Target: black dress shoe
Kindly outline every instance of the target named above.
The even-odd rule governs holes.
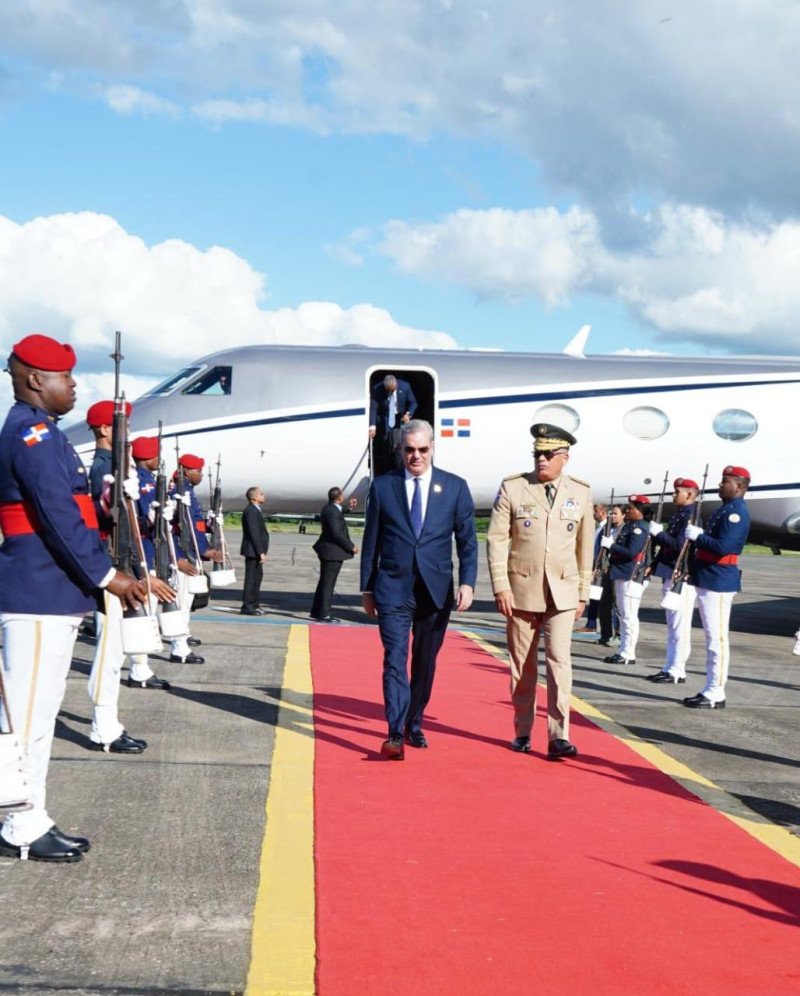
[[[422,731],[416,730],[407,730],[405,733],[405,742],[415,748],[428,748],[428,742]]]
[[[518,752],[530,752],[531,746],[530,736],[518,736],[509,744],[509,748],[513,751]]]
[[[203,641],[201,639],[189,636],[187,639],[188,646],[193,647],[201,646]]]
[[[60,837],[56,827],[51,827],[48,831],[25,847],[21,847],[9,844],[0,835],[0,855],[38,861],[58,863],[76,862],[82,860],[83,854],[81,849],[68,843],[68,839]],[[82,840],[86,838],[74,838]]]
[[[686,679],[683,677],[675,677],[670,672],[660,671],[656,673],[646,676],[646,680],[656,683],[672,683],[676,684],[685,683]]]
[[[388,738],[381,746],[381,754],[389,760],[395,760],[399,761],[404,759],[404,744],[402,736],[396,734]]]
[[[96,751],[127,754],[140,754],[146,749],[147,745],[146,741],[132,737],[124,729],[120,736],[115,740],[107,744],[89,741],[89,749]]]
[[[167,690],[171,688],[170,682],[160,678],[154,674],[143,680],[138,680],[128,677],[127,682],[128,687],[135,688],[145,688]]]
[[[205,662],[204,658],[191,652],[189,654],[183,657],[172,653],[169,658],[169,662],[174,663],[178,663],[201,664]]]
[[[262,610],[258,608],[254,609],[249,609],[243,608],[240,610],[240,614],[244,615],[259,616],[263,615]]]
[[[55,825],[48,832],[53,836],[57,837],[61,841],[67,846],[75,848],[83,853],[87,852],[91,849],[91,845],[89,839],[85,837],[68,834],[62,831]]]
[[[684,706],[695,709],[723,709],[727,706],[725,700],[718,702],[713,702],[701,693],[699,693],[692,697],[688,697],[683,699]]]
[[[618,653],[612,655],[604,658],[605,663],[633,665],[636,663],[635,659],[627,659],[623,657]]]
[[[577,748],[568,741],[563,739],[557,739],[550,742],[548,746],[547,759],[553,761],[576,757],[578,753]]]
[[[597,642],[598,645],[602,646],[607,647],[611,646],[611,642],[610,640],[606,640],[601,638]]]

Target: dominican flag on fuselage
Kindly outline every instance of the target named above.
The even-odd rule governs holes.
[[[470,437],[471,433],[471,419],[461,419],[443,418],[441,421],[441,428],[440,433],[441,437]]]

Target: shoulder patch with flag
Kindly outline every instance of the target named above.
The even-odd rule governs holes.
[[[50,438],[50,431],[46,423],[39,423],[30,427],[21,434],[23,442],[30,447],[36,445],[46,439]]]

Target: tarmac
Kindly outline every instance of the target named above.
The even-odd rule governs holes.
[[[80,637],[56,734],[48,784],[48,808],[62,829],[89,835],[93,848],[81,863],[55,866],[0,858],[0,903],[4,912],[0,970],[0,993],[51,996],[139,996],[244,993],[250,960],[251,929],[287,640],[291,624],[306,625],[317,573],[313,528],[305,534],[273,531],[262,591],[263,618],[240,617],[241,588],[215,589],[209,607],[193,615],[192,633],[203,640],[204,665],[169,664],[165,655],[151,658],[155,672],[173,683],[169,692],[121,688],[120,716],[130,734],[147,739],[149,747],[141,756],[106,755],[87,750],[90,715],[86,681],[94,649],[93,641]],[[703,634],[695,614],[694,646],[685,686],[654,686],[643,679],[662,665],[665,636],[659,584],[645,593],[636,666],[623,667],[602,663],[609,651],[581,635],[573,643],[574,694],[603,714],[612,733],[650,742],[709,782],[701,791],[711,805],[800,833],[800,659],[791,653],[800,618],[800,556],[744,555],[744,591],[734,600],[731,637],[732,655],[726,710],[701,712],[684,709],[679,700],[701,689],[704,672]],[[505,652],[504,630],[482,568],[473,609],[451,622],[477,635],[500,656]],[[343,565],[335,598],[335,613],[342,626],[374,625],[360,609],[358,558]],[[238,550],[239,534],[226,530],[231,550]]]

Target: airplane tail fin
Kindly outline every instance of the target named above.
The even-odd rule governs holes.
[[[585,358],[584,349],[589,335],[591,331],[591,325],[586,325],[582,326],[578,332],[563,350],[566,355],[578,358]]]

